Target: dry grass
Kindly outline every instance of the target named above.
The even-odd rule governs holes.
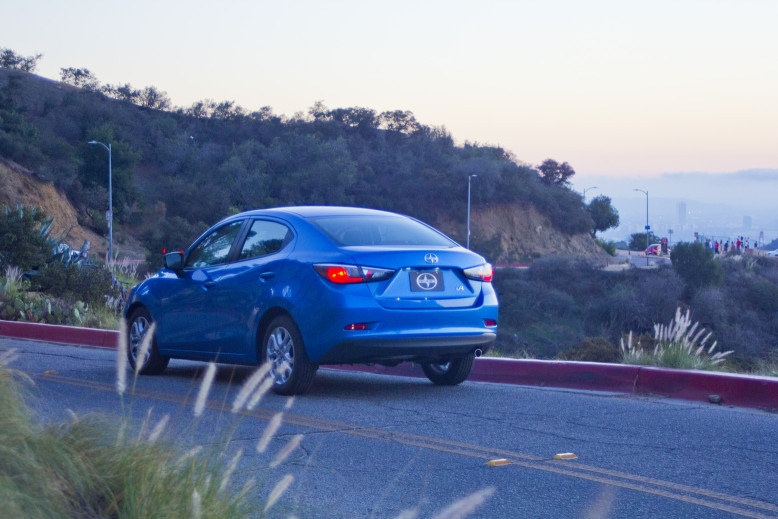
[[[674,318],[668,325],[654,324],[654,331],[655,347],[650,351],[644,350],[639,341],[633,345],[633,335],[630,331],[627,343],[622,338],[621,342],[622,362],[628,364],[647,365],[683,369],[714,370],[720,370],[725,359],[732,351],[714,353],[717,344],[714,340],[711,346],[706,345],[712,334],[703,328],[699,327],[699,323],[692,323],[688,309],[684,315],[679,307]]]

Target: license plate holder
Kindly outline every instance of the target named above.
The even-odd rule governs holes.
[[[440,292],[444,291],[444,282],[442,273],[438,271],[410,271],[410,287],[412,292]]]

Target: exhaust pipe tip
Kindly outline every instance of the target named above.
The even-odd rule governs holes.
[[[481,357],[483,352],[481,352],[483,351],[479,348],[474,351],[474,353],[476,358]]]

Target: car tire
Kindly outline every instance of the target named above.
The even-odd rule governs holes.
[[[473,366],[475,355],[471,353],[456,358],[444,364],[436,363],[426,363],[421,365],[423,371],[430,381],[437,385],[457,385],[463,382],[468,378]]]
[[[289,316],[281,315],[272,320],[265,332],[262,344],[265,361],[271,362],[270,375],[274,382],[273,387],[274,392],[280,395],[298,395],[306,393],[309,389],[312,383],[318,367],[308,359],[300,332],[293,320]]]
[[[147,309],[143,307],[139,307],[133,311],[128,321],[127,332],[127,354],[130,366],[135,371],[143,339],[153,323],[153,319]],[[169,362],[170,358],[160,354],[155,337],[153,337],[149,348],[146,354],[146,359],[138,373],[144,375],[157,375],[162,373],[166,368]]]

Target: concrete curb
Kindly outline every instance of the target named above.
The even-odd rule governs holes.
[[[477,359],[468,380],[500,383],[654,395],[687,400],[719,403],[734,406],[760,408],[778,412],[778,378],[614,364],[582,362],[507,359],[482,357]],[[119,332],[113,331],[0,320],[0,337],[38,340],[47,342],[108,348],[116,348]],[[395,367],[352,365],[326,366],[329,368],[402,376],[425,377],[419,365],[404,363]]]

